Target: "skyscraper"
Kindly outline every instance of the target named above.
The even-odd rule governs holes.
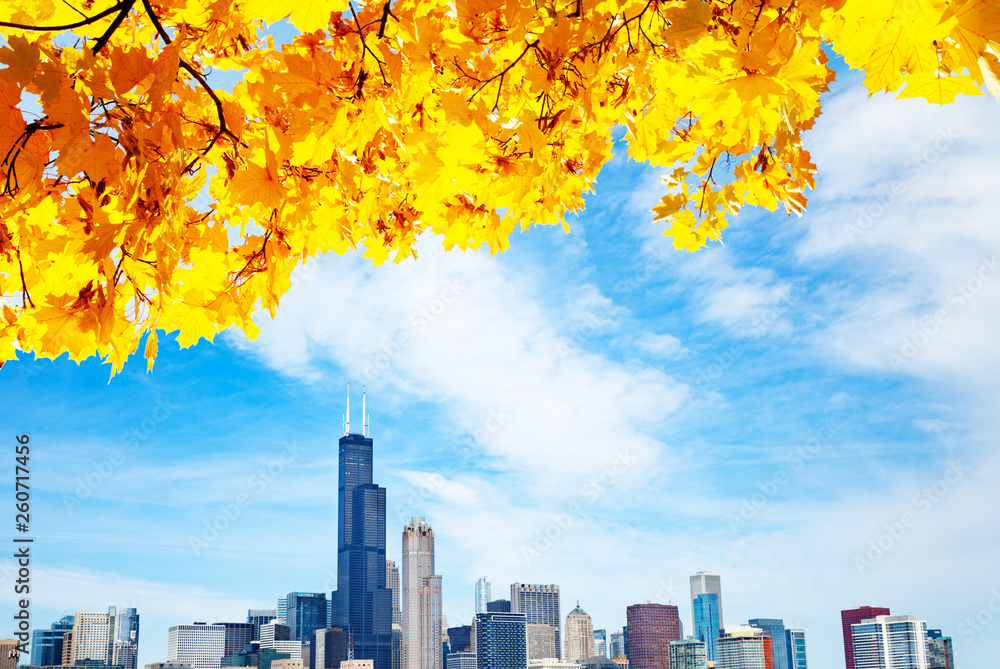
[[[627,607],[627,626],[628,630],[627,653],[630,669],[661,669],[669,666],[669,642],[680,640],[680,620],[677,606],[657,604],[638,604]]]
[[[774,664],[774,669],[789,669],[789,657],[784,624],[782,619],[772,619],[756,618],[748,621],[751,626],[760,629],[770,637]]]
[[[480,613],[475,616],[476,651],[477,669],[527,669],[526,642],[526,616],[522,613]]]
[[[116,626],[117,608],[112,606],[108,608],[108,613],[86,612],[75,612],[70,655],[71,665],[81,660],[93,660],[110,664],[113,658],[114,633]]]
[[[714,593],[701,593],[694,598],[694,625],[693,636],[706,644],[707,661],[716,661],[716,641],[721,633],[721,626],[719,621],[718,600],[718,595]]]
[[[442,669],[442,636],[441,577],[434,575],[434,533],[423,517],[414,517],[404,528],[402,537],[403,545],[401,582],[402,587],[403,653],[402,669]]]
[[[339,669],[340,663],[348,657],[347,647],[348,643],[347,635],[341,628],[328,628],[315,631],[314,644],[312,652],[315,669]]]
[[[672,641],[669,646],[669,662],[668,669],[706,669],[706,643],[696,640],[684,640],[682,641]]]
[[[401,609],[400,571],[394,560],[386,560],[387,578],[387,588],[392,592],[392,623],[400,625],[402,622]]]
[[[230,623],[224,622],[220,624],[225,628],[223,657],[229,657],[234,656],[244,650],[245,645],[253,642],[254,624],[249,622],[243,623]]]
[[[112,651],[112,664],[120,665],[125,669],[136,669],[139,632],[139,615],[135,608],[124,608],[118,612],[115,621],[114,641]]]
[[[914,616],[907,615],[901,616],[879,615],[852,625],[852,636],[854,664],[857,669],[929,669],[927,641],[926,636],[926,622],[917,620]]]
[[[790,669],[807,669],[805,634],[804,630],[786,629],[786,644],[788,655],[788,661]]]
[[[49,666],[60,665],[62,660],[64,634],[73,630],[74,616],[68,615],[51,624],[49,630],[41,629],[33,630],[32,635],[30,662],[32,666]]]
[[[325,593],[291,592],[286,596],[286,622],[291,629],[291,639],[303,642],[311,641],[316,630],[327,628],[327,599]]]
[[[930,669],[954,669],[954,661],[951,637],[943,637],[941,630],[927,630],[928,656],[928,662]]]
[[[867,619],[872,619],[880,615],[890,615],[890,608],[880,607],[863,606],[856,609],[842,610],[841,614],[844,643],[846,669],[855,669],[853,652],[852,629],[852,625]]]
[[[225,638],[225,627],[221,625],[208,625],[204,623],[196,623],[189,625],[176,625],[169,627],[168,638],[167,661],[172,662],[184,662],[191,663],[195,669],[219,669],[224,652]]]
[[[555,638],[555,630],[551,625],[531,623],[526,624],[527,657],[529,662],[538,660],[555,658],[557,654]]]
[[[715,594],[718,598],[718,617],[719,629],[724,628],[721,587],[721,576],[710,572],[702,571],[690,577],[690,589],[692,605],[692,622],[694,625],[694,601],[697,596],[701,594]]]
[[[269,622],[277,618],[276,609],[248,609],[247,622],[253,625],[252,637],[251,641],[260,641],[260,626]]]
[[[556,651],[555,658],[561,658],[561,632],[559,586],[553,584],[545,585],[513,583],[511,587],[511,606],[512,612],[525,614],[527,623],[542,624],[550,625],[554,630],[554,636]]]
[[[491,585],[485,576],[477,581],[475,588],[475,613],[483,613],[487,612],[487,605],[491,597]]]
[[[339,439],[338,524],[338,565],[337,588],[332,595],[331,627],[340,628],[352,635],[355,659],[373,659],[375,669],[391,669],[392,629],[392,594],[386,586],[385,515],[385,489],[373,483],[373,440],[368,437],[367,418],[363,398],[362,434],[350,433],[349,392],[348,407],[345,417],[345,435]]]
[[[612,660],[618,657],[625,657],[625,653],[624,636],[622,632],[612,632],[610,636],[609,649],[609,655]]]
[[[593,633],[595,646],[594,651],[597,656],[608,657],[607,650],[607,634],[605,629],[595,629]]]
[[[575,662],[588,659],[595,655],[594,644],[594,634],[591,617],[578,604],[566,617],[565,648],[565,659],[569,662]]]
[[[512,612],[510,600],[505,599],[491,600],[487,603],[486,612],[497,613],[507,613]]]

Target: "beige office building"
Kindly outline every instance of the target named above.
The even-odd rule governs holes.
[[[578,604],[566,617],[565,646],[565,658],[569,663],[587,660],[595,655],[595,649],[592,620],[590,616]]]
[[[443,666],[442,651],[442,639],[444,635],[442,609],[442,583],[440,575],[434,575],[434,531],[423,517],[414,517],[404,528],[402,536],[401,605],[402,633],[402,669],[439,669]]]

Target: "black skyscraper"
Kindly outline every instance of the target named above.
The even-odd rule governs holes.
[[[375,669],[391,669],[392,631],[392,593],[386,586],[386,490],[372,482],[373,441],[367,435],[367,418],[363,412],[362,434],[349,433],[349,403],[344,435],[339,441],[338,586],[333,593],[332,627],[342,628],[352,636],[354,659],[373,659]]]

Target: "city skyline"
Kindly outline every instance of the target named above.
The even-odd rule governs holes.
[[[839,610],[866,603],[887,605],[952,635],[960,665],[982,665],[1000,639],[991,569],[1000,539],[981,529],[998,525],[1000,462],[993,444],[999,426],[992,405],[1000,370],[993,334],[999,294],[988,250],[1000,247],[992,223],[997,196],[990,176],[1000,142],[993,106],[961,98],[947,109],[866,94],[858,74],[847,72],[823,101],[827,112],[805,136],[821,173],[805,220],[750,210],[704,253],[677,252],[647,220],[662,191],[662,171],[626,161],[621,143],[570,232],[540,227],[512,235],[507,253],[443,253],[434,237],[418,243],[419,259],[375,268],[359,254],[312,260],[300,270],[274,321],[264,316],[256,343],[228,333],[183,350],[163,332],[153,373],[135,358],[114,379],[98,361],[8,362],[0,374],[5,426],[32,436],[33,623],[45,627],[72,611],[136,607],[144,618],[139,664],[163,659],[170,624],[234,619],[294,590],[331,593],[336,587],[336,436],[340,433],[344,382],[372,394],[370,427],[379,449],[375,480],[384,487],[390,538],[415,514],[434,524],[446,615],[452,624],[471,616],[473,583],[487,573],[499,598],[509,582],[559,583],[567,603],[579,598],[598,626],[616,632],[628,605],[649,601],[678,606],[687,635],[691,616],[687,578],[701,569],[723,574],[726,621],[772,616],[806,632],[812,669],[836,669],[842,661]],[[0,571],[10,587],[12,560],[4,559]]]

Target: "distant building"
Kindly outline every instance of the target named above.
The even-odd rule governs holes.
[[[927,630],[927,634],[929,669],[954,669],[954,661],[951,637],[943,637],[941,630]]]
[[[447,632],[450,641],[451,653],[454,654],[466,652],[471,652],[472,648],[471,636],[472,630],[471,624],[457,627],[448,627]]]
[[[529,623],[526,625],[527,657],[529,662],[536,660],[547,659],[557,659],[555,630],[551,625]]]
[[[12,638],[0,640],[0,669],[16,669],[19,657],[19,642],[15,639]]]
[[[910,615],[899,616],[879,615],[852,625],[852,639],[854,654],[854,662],[856,669],[929,669],[926,623]]]
[[[374,669],[392,669],[392,594],[386,583],[386,489],[373,482],[373,442],[368,433],[368,421],[363,397],[361,434],[350,432],[349,397],[343,434],[338,443],[338,516],[337,589],[333,592],[329,627],[351,631],[355,659],[373,659]]]
[[[594,634],[591,617],[580,606],[578,602],[576,607],[566,616],[565,649],[565,660],[575,663],[592,657],[596,654],[594,646]]]
[[[872,619],[880,615],[890,615],[890,608],[880,607],[863,606],[856,609],[841,610],[842,627],[844,642],[846,669],[855,669],[852,630],[853,625],[867,619]]]
[[[194,665],[187,662],[157,662],[155,663],[151,663],[144,665],[144,669],[194,669]]]
[[[401,626],[402,622],[401,607],[400,571],[395,561],[386,559],[386,588],[391,591],[392,611],[392,623]]]
[[[446,669],[477,669],[477,665],[476,654],[471,652],[453,652],[448,654],[446,661]]]
[[[488,612],[487,605],[491,597],[491,584],[484,576],[477,581],[475,588],[475,613],[483,613]]]
[[[581,669],[581,665],[575,662],[569,662],[565,660],[554,658],[543,658],[528,661],[528,669]]]
[[[71,632],[74,624],[74,615],[68,615],[51,624],[50,629],[36,629],[32,631],[31,641],[30,664],[34,666],[52,666],[61,665],[63,652],[63,640],[65,632]]]
[[[620,657],[626,658],[624,640],[624,634],[621,632],[612,632],[610,636],[609,645],[609,658],[614,659]]]
[[[224,645],[224,657],[228,657],[236,654],[243,650],[246,645],[254,641],[254,624],[249,622],[224,622],[219,624],[225,628]]]
[[[251,641],[260,641],[260,626],[276,619],[277,615],[276,609],[249,609],[246,622],[253,625],[253,629]]]
[[[372,660],[361,660],[356,659],[352,660],[344,660],[341,664],[339,669],[373,669],[374,664]]]
[[[785,629],[786,645],[788,656],[788,661],[790,669],[807,669],[805,634],[804,630]]]
[[[494,613],[507,613],[512,612],[510,600],[504,599],[499,599],[487,602],[487,612]]]
[[[113,646],[117,612],[117,608],[112,606],[108,608],[108,613],[88,612],[75,612],[70,655],[70,664],[75,664],[80,660],[91,660],[111,664],[113,657]]]
[[[527,669],[526,615],[522,613],[482,613],[475,616],[475,635],[477,669]]]
[[[279,618],[272,621],[261,626],[260,632],[261,636],[260,643],[261,648],[276,648],[275,643],[279,641],[291,641],[291,627],[281,622]]]
[[[223,658],[222,667],[257,667],[260,669],[269,669],[273,661],[284,659],[292,659],[289,653],[283,652],[279,652],[272,648],[262,648],[258,642],[253,642],[246,646],[244,650],[231,657]]]
[[[755,618],[748,621],[750,625],[763,631],[766,635],[770,637],[774,664],[774,669],[790,669],[789,664],[789,657],[784,624],[782,619]]]
[[[627,607],[627,625],[628,629],[627,656],[632,669],[660,669],[669,666],[669,646],[671,641],[681,640],[678,606],[657,604],[635,604]]]
[[[301,659],[301,654],[302,642],[295,640],[275,640],[271,648],[278,653],[286,653],[290,659]]]
[[[669,669],[707,669],[707,645],[701,640],[683,640],[681,641],[671,641],[669,648]]]
[[[221,665],[221,661],[224,655],[225,639],[225,627],[221,625],[209,625],[202,622],[189,625],[175,625],[170,627],[168,631],[168,638],[167,661],[172,662],[184,662],[191,663],[195,669],[218,669]]]
[[[311,641],[316,630],[327,628],[327,598],[325,593],[305,592],[290,592],[285,599],[286,603],[285,621],[290,629],[290,639],[302,642]]]
[[[434,531],[423,517],[413,517],[403,530],[402,539],[403,546],[401,583],[402,593],[403,669],[440,669],[443,663],[442,652],[443,620],[442,615],[442,584],[440,576],[434,574]]]
[[[773,654],[770,637],[758,630],[728,632],[718,639],[715,669],[773,669]]]
[[[595,629],[593,633],[595,648],[595,654],[599,656],[608,657],[607,638],[607,634],[605,629]]]
[[[112,658],[111,665],[116,666],[120,666],[124,669],[136,669],[137,661],[137,645],[131,641],[114,641],[112,648]]]
[[[694,601],[697,596],[701,594],[713,594],[717,595],[718,601],[718,617],[720,630],[724,627],[721,586],[721,576],[710,572],[702,571],[690,576],[690,590],[692,605],[692,623],[694,623]]]
[[[583,669],[618,669],[618,665],[611,660],[603,656],[595,655],[582,662],[577,666]]]
[[[716,640],[722,634],[722,629],[719,616],[718,595],[714,593],[703,593],[696,596],[693,603],[694,619],[694,625],[693,634],[694,638],[706,644],[706,653],[707,661],[716,662]]]
[[[271,669],[303,669],[303,663],[302,659],[286,658],[288,659],[279,659],[271,661]]]
[[[561,658],[561,615],[559,586],[553,584],[545,585],[513,583],[511,587],[511,612],[525,614],[527,623],[548,625],[554,628],[556,653],[553,657]]]
[[[313,646],[311,650],[313,657],[311,661],[315,669],[339,669],[341,662],[348,658],[348,634],[341,628],[326,628],[315,631]]]

